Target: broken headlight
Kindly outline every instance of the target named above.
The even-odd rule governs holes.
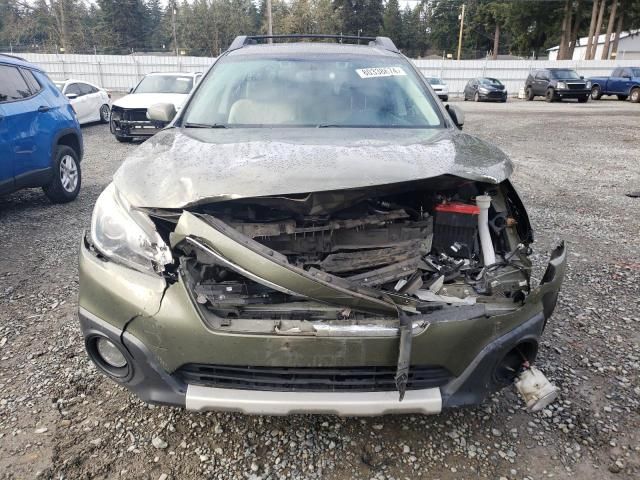
[[[94,247],[106,257],[140,271],[158,273],[163,271],[165,265],[172,262],[171,252],[157,232],[153,223],[144,213],[133,209],[111,183],[101,194],[94,208],[91,225],[91,237]]]

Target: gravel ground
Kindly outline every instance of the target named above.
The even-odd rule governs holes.
[[[640,189],[640,105],[614,101],[552,104],[512,101],[506,104],[457,103],[467,114],[466,130],[492,141],[509,153],[517,165],[514,180],[527,206],[537,235],[534,255],[539,273],[556,241],[565,237],[570,249],[570,264],[557,310],[543,338],[538,364],[562,390],[560,400],[538,414],[528,414],[512,388],[505,389],[478,407],[446,412],[438,416],[392,416],[362,419],[325,416],[249,417],[231,414],[204,414],[147,406],[101,375],[86,358],[76,317],[78,286],[76,256],[82,230],[88,227],[93,204],[125,156],[137,146],[117,144],[103,124],[84,128],[86,150],[82,191],[75,203],[59,206],[50,205],[40,190],[22,191],[0,199],[0,236],[3,248],[0,265],[0,478],[128,478],[158,480],[184,478],[249,479],[312,478],[335,479],[443,479],[474,478],[507,479],[576,478],[581,479],[640,478],[640,214],[640,200],[627,197],[624,193]]]

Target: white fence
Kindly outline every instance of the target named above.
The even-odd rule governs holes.
[[[148,56],[84,55],[30,54],[19,54],[28,61],[38,64],[48,72],[53,80],[72,78],[89,81],[110,90],[126,92],[129,88],[136,85],[143,75],[153,72],[188,71],[206,71],[213,63],[216,58],[179,56]],[[442,78],[449,86],[452,95],[460,94],[469,79],[483,76],[499,78],[504,84],[511,95],[517,95],[531,69],[549,67],[566,67],[575,69],[584,77],[609,75],[615,66],[631,66],[637,64],[637,60],[572,60],[560,61],[538,60],[420,60],[412,60],[425,76],[436,76]]]

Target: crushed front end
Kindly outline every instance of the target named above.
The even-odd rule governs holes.
[[[88,238],[83,241],[80,258],[80,318],[89,354],[100,369],[148,402],[183,406],[196,410],[229,410],[263,414],[330,413],[345,415],[372,415],[407,412],[438,413],[442,408],[479,403],[490,393],[512,383],[523,366],[534,362],[539,338],[555,306],[565,269],[566,253],[562,244],[553,252],[543,279],[532,286],[530,254],[533,235],[524,207],[508,180],[496,185],[442,175],[431,179],[358,189],[236,199],[210,203],[179,210],[143,209],[171,251],[171,261],[151,276],[106,259]],[[111,366],[98,347],[100,338],[106,338],[123,355],[125,366]]]

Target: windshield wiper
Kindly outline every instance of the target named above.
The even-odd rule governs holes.
[[[189,122],[182,125],[186,128],[227,128],[227,126],[223,124],[211,124],[193,123],[189,123]]]

